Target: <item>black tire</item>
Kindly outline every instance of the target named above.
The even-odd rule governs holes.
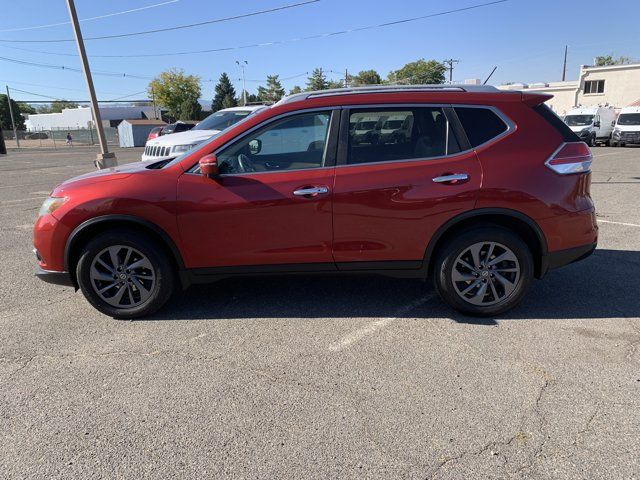
[[[149,315],[157,311],[169,300],[174,289],[175,273],[171,263],[162,249],[152,240],[143,234],[132,230],[120,229],[99,234],[88,242],[82,248],[76,268],[76,277],[81,290],[88,301],[99,311],[116,319],[132,319]],[[125,306],[118,308],[107,303],[98,293],[94,287],[91,276],[91,266],[98,255],[106,249],[115,245],[120,246],[131,247],[145,256],[153,267],[154,278],[149,290],[149,297],[137,305],[129,307]]]
[[[590,135],[588,143],[589,147],[595,147],[596,145],[596,139],[595,135]]]
[[[436,290],[443,300],[455,309],[462,313],[473,316],[488,317],[499,315],[513,308],[522,300],[532,281],[534,272],[533,257],[531,252],[525,242],[517,235],[508,229],[498,226],[484,226],[480,227],[474,227],[459,234],[447,241],[436,253],[433,271],[433,279]],[[520,269],[518,278],[514,281],[515,285],[514,289],[502,299],[490,305],[475,305],[463,299],[457,291],[452,278],[457,258],[465,252],[471,246],[481,242],[493,242],[505,246],[515,255]],[[486,291],[491,299],[493,294]],[[475,281],[469,280],[468,286]]]
[[[614,141],[611,141],[610,144],[611,147],[618,147],[618,143]]]

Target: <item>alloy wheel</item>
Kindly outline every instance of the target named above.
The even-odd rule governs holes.
[[[156,283],[156,274],[153,266],[147,257],[138,250],[129,246],[121,245],[115,245],[103,249],[92,261],[89,274],[92,287],[102,300],[115,308],[130,308],[135,307],[143,303],[151,297]]]
[[[452,281],[457,295],[466,302],[478,306],[490,306],[506,300],[515,290],[520,278],[521,271],[519,262],[513,251],[504,245],[496,242],[478,242],[464,249],[456,259],[452,268]]]

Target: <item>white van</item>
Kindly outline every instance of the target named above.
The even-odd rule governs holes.
[[[619,115],[612,135],[611,146],[624,146],[628,144],[640,144],[640,106],[632,106],[622,108]]]
[[[200,122],[190,130],[157,137],[146,142],[145,148],[141,160],[146,161],[154,160],[158,161],[171,159],[176,157],[189,150],[201,142],[209,139],[221,131],[230,126],[261,109],[266,108],[264,105],[253,106],[234,107],[220,110],[210,115]]]
[[[382,125],[380,132],[380,143],[403,143],[410,140],[413,123],[413,116],[411,112],[401,112],[401,113],[390,116]]]
[[[599,143],[609,144],[616,118],[615,108],[607,106],[593,106],[591,107],[576,107],[571,109],[564,118],[565,123],[584,141],[590,146],[594,146]]]

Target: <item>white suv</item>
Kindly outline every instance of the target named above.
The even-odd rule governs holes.
[[[209,139],[221,131],[243,119],[249,115],[264,108],[264,105],[256,105],[252,106],[234,107],[217,111],[198,123],[193,129],[186,131],[169,135],[157,137],[147,141],[141,160],[146,161],[154,160],[156,161],[172,159],[189,150],[201,142]]]

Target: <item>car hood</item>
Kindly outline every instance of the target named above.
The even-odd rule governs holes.
[[[121,166],[94,171],[89,173],[74,177],[63,182],[54,189],[54,196],[63,196],[65,191],[90,184],[95,184],[100,182],[111,181],[125,178],[136,173],[151,171],[145,167],[157,162],[157,161],[135,162],[126,164]]]
[[[164,135],[147,141],[146,146],[163,146],[186,145],[195,144],[207,140],[220,131],[221,130],[193,130],[166,135]]]

